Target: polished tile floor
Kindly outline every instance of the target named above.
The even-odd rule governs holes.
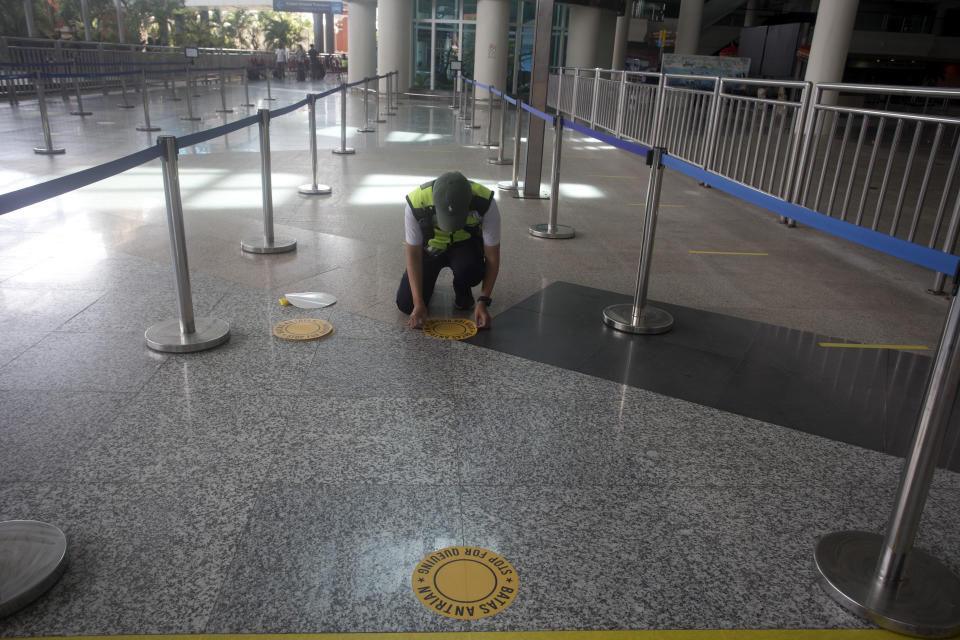
[[[819,536],[849,527],[882,532],[902,464],[881,445],[851,439],[847,427],[800,391],[831,386],[848,392],[849,404],[835,406],[865,424],[878,415],[874,436],[887,443],[895,407],[913,410],[930,351],[841,358],[819,354],[811,336],[935,348],[947,301],[926,294],[931,274],[806,228],[786,229],[771,215],[667,172],[653,265],[650,297],[684,313],[685,323],[653,350],[615,336],[600,345],[595,307],[633,293],[647,171],[640,160],[577,135],[566,137],[559,218],[578,230],[572,241],[530,238],[525,229],[547,218],[549,203],[498,196],[504,216],[503,267],[494,295],[494,329],[466,343],[440,342],[406,328],[392,301],[402,268],[402,197],[410,188],[451,167],[489,185],[509,177],[511,168],[488,165],[484,130],[466,131],[445,103],[405,99],[375,134],[357,134],[362,101],[352,93],[348,105],[350,157],[329,154],[339,142],[339,104],[334,97],[318,105],[321,180],[335,187],[331,197],[300,197],[295,188],[309,179],[305,110],[272,123],[276,233],[299,241],[296,253],[268,256],[243,255],[238,243],[262,230],[257,133],[250,128],[185,152],[180,161],[193,294],[197,313],[229,321],[232,339],[216,350],[190,355],[160,355],[145,348],[143,330],[176,315],[159,165],[155,162],[0,219],[0,519],[31,518],[58,524],[70,537],[71,569],[45,597],[0,624],[3,637],[80,634],[707,628],[855,628],[867,625],[835,605],[815,584],[811,553]],[[41,158],[30,151],[40,140],[36,104],[0,108],[0,188],[6,192],[152,145],[156,138],[133,130],[139,114],[114,109],[115,97],[90,96],[86,120],[55,113],[53,128],[66,156]],[[409,580],[417,562],[431,551],[454,544],[480,545],[505,555],[521,573],[522,590],[508,610],[478,622],[459,622],[435,615],[414,599]],[[939,470],[920,531],[919,543],[960,574],[960,474]],[[275,322],[299,316],[326,317],[336,331],[320,342],[285,343],[269,333]],[[724,362],[738,354],[782,363],[756,393]],[[316,313],[279,306],[279,295],[305,289],[336,294],[337,305]],[[150,114],[169,134],[197,130],[177,118],[184,106],[155,91]],[[217,92],[196,99],[205,129],[223,121]],[[448,275],[430,307],[435,316],[454,315]],[[302,98],[303,86],[291,81],[274,89],[280,107]],[[766,412],[758,415],[711,399],[730,396]],[[693,255],[694,250],[758,252],[767,256]],[[751,353],[740,327],[764,343],[763,354]],[[813,416],[814,429],[791,423],[800,414]],[[913,380],[896,388],[885,375]]]

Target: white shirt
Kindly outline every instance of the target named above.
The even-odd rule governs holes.
[[[495,199],[493,199],[485,215],[481,218],[474,209],[469,212],[476,218],[481,220],[483,241],[486,246],[496,246],[500,244],[500,238],[501,216]],[[408,245],[415,246],[422,246],[424,241],[422,231],[409,204],[406,202],[404,216],[405,240]]]

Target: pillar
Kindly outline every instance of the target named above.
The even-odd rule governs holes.
[[[27,25],[28,37],[34,38],[36,34],[32,4],[32,0],[23,0],[26,21]]]
[[[744,21],[744,27],[751,27],[756,26],[757,18],[758,0],[748,0],[746,6]]]
[[[120,0],[115,0],[115,5],[116,9],[117,19],[118,39],[121,44],[125,43],[125,32]]]
[[[509,47],[509,34],[510,0],[478,0],[476,33],[474,59],[474,74],[478,82],[487,85],[492,85],[501,91],[505,90]],[[477,91],[477,99],[487,99],[489,93],[483,89]]]
[[[697,54],[702,23],[703,0],[682,0],[680,8],[677,30],[676,41],[674,52],[678,54]]]
[[[613,11],[605,10],[601,10],[599,29],[599,36],[596,40],[595,62],[595,66],[605,70],[611,68],[617,25],[617,14]]]
[[[381,75],[394,71],[400,72],[396,78],[399,90],[406,91],[411,85],[413,0],[385,0],[379,3],[377,18],[378,23],[377,64],[377,73]],[[386,83],[383,79],[381,87],[386,88]]]
[[[312,43],[319,53],[324,51],[323,38],[323,14],[320,12],[315,12],[312,14],[313,20],[313,34]]]
[[[353,0],[348,3],[348,83],[359,81],[376,74],[376,0]]]
[[[83,25],[84,33],[84,41],[91,41],[90,30],[90,24],[88,4],[88,0],[81,0],[81,13]]]
[[[324,34],[322,48],[322,52],[330,54],[335,53],[336,49],[335,39],[334,16],[332,12],[323,12]],[[321,46],[319,41],[317,44],[319,50]]]
[[[602,9],[580,5],[570,5],[569,30],[567,44],[565,66],[569,67],[592,68],[596,67],[598,63],[597,56],[598,41],[601,37]]]
[[[821,2],[817,14],[806,73],[805,80],[812,83],[823,82],[840,82],[842,79],[858,6],[858,0],[832,0],[828,2]],[[835,92],[828,92],[833,94],[834,102],[836,96]],[[830,96],[824,96],[829,100]]]
[[[617,70],[621,70],[625,68],[625,62],[630,22],[632,18],[633,8],[633,4],[632,0],[628,0],[625,9],[625,15],[617,17],[616,29],[611,64],[611,68]]]

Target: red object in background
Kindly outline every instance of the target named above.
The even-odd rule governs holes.
[[[737,57],[738,51],[738,47],[733,45],[729,45],[719,51],[718,55],[726,57]]]

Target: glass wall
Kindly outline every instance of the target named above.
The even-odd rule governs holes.
[[[414,86],[423,89],[451,89],[456,73],[451,68],[451,61],[462,60],[463,75],[473,78],[477,0],[415,0],[413,61],[414,69]],[[507,85],[512,93],[528,94],[531,69],[536,0],[511,0],[509,59],[507,65]],[[560,66],[564,60],[570,6],[556,4],[554,8],[553,30],[550,66]],[[516,46],[518,27],[521,35],[520,46]]]

